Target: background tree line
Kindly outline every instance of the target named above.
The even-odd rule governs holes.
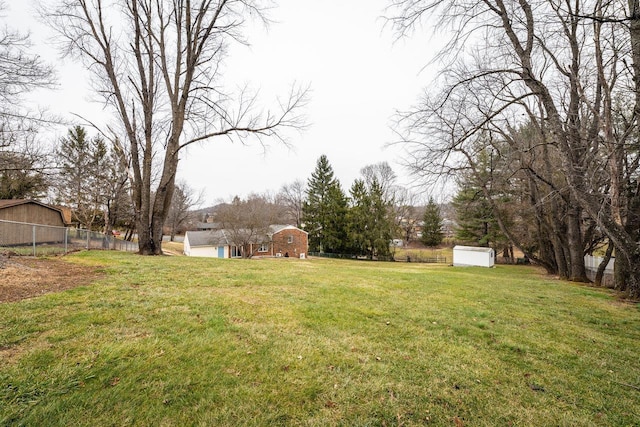
[[[638,124],[640,113],[640,9],[639,0],[606,2],[594,1],[564,3],[551,0],[495,0],[446,2],[439,0],[401,0],[393,3],[391,21],[400,35],[408,35],[419,22],[435,22],[437,28],[451,28],[455,31],[440,56],[444,68],[439,79],[416,107],[400,115],[399,122],[412,170],[428,179],[454,179],[460,187],[456,203],[467,203],[481,210],[487,238],[504,240],[519,247],[526,255],[560,277],[578,281],[587,281],[583,257],[601,242],[608,244],[607,255],[616,254],[615,287],[636,297],[640,295],[640,155]]]
[[[383,259],[393,256],[393,239],[403,240],[405,244],[415,239],[417,228],[423,229],[423,242],[429,246],[436,246],[443,241],[442,219],[438,205],[431,199],[423,214],[415,204],[417,199],[406,189],[396,184],[396,175],[386,162],[365,166],[361,171],[361,177],[355,180],[347,195],[336,177],[327,157],[323,155],[318,160],[315,168],[306,184],[300,180],[282,186],[278,193],[252,194],[243,199],[237,196],[229,203],[223,202],[206,210],[206,218],[200,219],[213,224],[214,228],[224,229],[235,246],[244,246],[256,242],[268,233],[270,225],[281,224],[292,224],[309,232],[309,252],[316,252],[365,256],[369,258]]]
[[[409,219],[409,203],[414,202],[409,198],[406,190],[396,185],[396,175],[386,162],[364,167],[361,171],[362,177],[354,181],[347,195],[336,177],[327,157],[323,155],[318,159],[316,167],[308,181],[306,191],[306,197],[303,202],[301,219],[304,228],[309,234],[309,251],[316,252],[361,255],[371,258],[386,258],[392,255],[392,239],[397,238],[403,239],[407,230],[404,220]],[[412,219],[407,222],[415,225],[417,221]]]
[[[155,0],[148,2],[133,0],[115,0],[95,2],[58,1],[40,3],[40,14],[56,34],[63,53],[82,62],[93,76],[95,93],[102,97],[114,120],[100,130],[100,138],[109,146],[103,156],[116,157],[126,170],[133,222],[141,254],[161,254],[163,229],[167,221],[175,224],[178,217],[170,212],[175,193],[185,193],[175,184],[181,150],[192,144],[224,137],[244,142],[252,138],[264,143],[268,140],[285,141],[285,131],[302,129],[305,125],[301,112],[306,100],[306,88],[294,87],[285,97],[275,100],[272,108],[259,108],[257,95],[244,88],[233,94],[223,89],[221,67],[231,43],[243,42],[243,28],[248,20],[269,21],[264,13],[271,5],[260,0],[224,1],[181,1]],[[111,190],[89,184],[92,194],[49,195],[45,178],[52,179],[49,168],[56,168],[55,160],[35,142],[38,128],[46,124],[59,124],[63,120],[20,108],[23,95],[37,88],[53,86],[55,80],[53,72],[35,55],[29,53],[28,36],[7,30],[0,30],[0,181],[2,197],[51,197],[67,200],[75,205],[77,221],[88,227],[100,219],[96,209],[98,192],[105,193]],[[74,167],[88,159],[73,158],[63,161]],[[115,207],[109,200],[106,218]],[[73,181],[72,171],[69,167],[64,174]],[[107,229],[113,221],[105,218]],[[76,190],[81,187],[76,179]]]

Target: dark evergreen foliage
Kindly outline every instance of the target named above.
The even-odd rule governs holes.
[[[499,226],[489,203],[479,189],[470,185],[463,185],[453,199],[452,204],[456,212],[457,218],[457,226],[455,232],[455,239],[461,242],[474,245],[495,247],[497,241],[504,241],[505,239],[500,230]]]
[[[338,253],[346,249],[347,234],[345,218],[347,210],[347,200],[338,180],[334,176],[333,170],[326,156],[322,155],[317,162],[316,168],[308,181],[306,190],[307,198],[303,206],[303,220],[304,228],[309,234],[309,251],[314,252],[334,252]]]
[[[423,217],[423,224],[421,240],[424,245],[431,247],[435,247],[442,243],[443,239],[443,221],[439,206],[434,202],[433,198],[430,198]]]

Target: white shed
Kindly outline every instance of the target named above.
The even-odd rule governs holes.
[[[470,266],[493,267],[495,263],[495,253],[493,249],[485,247],[478,247],[462,246],[456,245],[453,250],[453,266]]]

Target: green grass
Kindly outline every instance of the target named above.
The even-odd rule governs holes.
[[[606,291],[553,280],[531,267],[500,266],[493,269],[315,259],[218,260],[181,257],[150,257],[94,251],[68,256],[70,262],[100,265],[106,276],[91,286],[0,306],[0,425],[83,425],[226,426],[257,425],[316,426],[467,425],[574,426],[597,425],[631,426],[640,424],[640,346],[640,312],[637,306],[621,303]]]

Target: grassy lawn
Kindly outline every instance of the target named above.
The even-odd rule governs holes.
[[[68,256],[69,262],[101,266],[105,277],[89,286],[0,306],[0,425],[120,426],[124,425],[185,426],[299,425],[304,426],[389,426],[394,425],[497,426],[631,426],[640,424],[640,311],[637,306],[621,303],[605,291],[553,280],[528,267],[500,266],[494,269],[463,268],[405,263],[381,263],[320,259],[217,260],[180,257],[150,257],[93,251]]]

